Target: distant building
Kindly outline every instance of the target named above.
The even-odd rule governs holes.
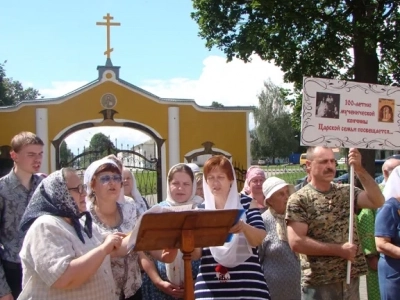
[[[124,166],[135,168],[154,168],[154,163],[151,163],[152,160],[156,158],[157,160],[157,146],[154,140],[150,139],[129,149],[145,157],[146,159],[138,155],[133,154],[129,153],[123,152],[118,153],[117,157],[121,160]]]
[[[211,157],[213,156],[210,154],[203,154],[205,155],[200,155],[196,157],[195,156],[191,162],[197,164],[199,166],[203,166],[206,161]],[[187,163],[186,159],[185,162],[186,163]]]

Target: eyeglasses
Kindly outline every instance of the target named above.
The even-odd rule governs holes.
[[[100,182],[104,185],[110,183],[110,181],[116,182],[117,183],[121,183],[122,181],[122,176],[118,174],[113,174],[115,175],[104,175],[99,177]]]
[[[68,190],[72,190],[78,192],[80,194],[82,194],[87,191],[87,185],[85,184],[81,184],[76,187],[72,188],[68,188]]]

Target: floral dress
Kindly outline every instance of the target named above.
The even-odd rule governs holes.
[[[116,288],[117,299],[123,298],[125,299],[133,296],[141,288],[142,282],[141,273],[139,265],[137,252],[132,251],[130,254],[124,257],[117,257],[111,258],[111,265]],[[89,210],[94,222],[99,228],[103,235],[110,233],[118,232],[129,233],[133,228],[137,219],[137,209],[135,203],[132,201],[126,201],[123,203],[116,203],[121,216],[121,221],[116,227],[109,227],[100,220],[95,211],[92,202],[89,206]]]

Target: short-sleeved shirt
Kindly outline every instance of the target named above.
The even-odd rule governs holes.
[[[20,254],[23,270],[23,280],[22,285],[23,289],[18,299],[21,300],[66,300],[76,299],[95,300],[113,300],[117,299],[115,291],[115,287],[111,268],[110,257],[106,257],[95,274],[79,287],[71,289],[57,289],[51,287],[61,276],[65,272],[72,260],[82,256],[95,248],[101,244],[103,240],[103,236],[96,230],[96,226],[93,227],[93,235],[90,239],[82,229],[82,233],[84,237],[85,243],[82,242],[77,235],[75,229],[62,218],[49,215],[44,215],[35,220],[35,221],[27,232]]]
[[[3,246],[4,250],[0,252],[1,256],[1,259],[16,263],[20,263],[19,255],[24,237],[23,233],[18,230],[21,219],[32,195],[42,179],[39,175],[32,175],[30,184],[31,188],[29,190],[25,187],[22,184],[16,175],[13,168],[9,174],[0,179],[0,242]]]
[[[33,193],[43,178],[37,175],[33,175],[32,174],[29,191],[20,181],[12,168],[9,174],[1,178],[0,179],[0,244],[3,246],[0,252],[0,258],[9,262],[20,263],[19,253],[21,249],[24,237],[24,233],[18,229],[22,217]],[[11,291],[6,281],[4,270],[0,263],[0,297],[10,293]]]
[[[375,237],[381,237],[390,238],[393,245],[400,247],[400,205],[399,201],[395,198],[390,198],[389,200],[385,201],[384,205],[379,209],[376,217],[375,224]],[[387,256],[381,253],[380,256],[390,263],[391,266],[396,266],[400,271],[400,260],[389,256]]]
[[[223,267],[224,274],[215,269],[219,265],[212,255],[209,248],[204,248],[202,252],[201,262],[195,285],[195,299],[255,299],[261,299],[266,300],[270,299],[269,290],[262,271],[258,255],[258,251],[255,246],[252,250],[252,255],[244,262],[235,267],[231,268]],[[264,224],[258,208],[250,208],[251,198],[245,195],[241,194],[241,203],[246,212],[246,223],[253,227],[265,230]]]
[[[307,236],[317,241],[324,243],[342,244],[348,242],[349,230],[350,198],[350,185],[332,183],[330,191],[325,193],[317,191],[310,183],[295,193],[291,195],[288,201],[285,220],[306,223],[308,226]],[[302,273],[302,286],[313,286],[329,284],[346,280],[347,266],[347,260],[337,256],[315,256],[300,254]],[[351,274],[352,278],[361,276],[367,274],[367,266],[365,258],[363,254],[362,247],[358,247],[355,261],[352,265]],[[354,222],[354,244],[360,245],[357,229],[357,222]],[[361,190],[355,187],[355,202]]]

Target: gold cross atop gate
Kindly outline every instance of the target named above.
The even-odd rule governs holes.
[[[109,22],[114,19],[108,12],[107,15],[102,18],[107,21],[105,22],[96,22],[96,25],[105,26],[106,26],[107,30],[107,49],[104,53],[104,55],[107,55],[107,58],[110,58],[110,55],[113,50],[113,48],[110,48],[110,27],[113,26],[120,26],[120,23],[118,22]]]

